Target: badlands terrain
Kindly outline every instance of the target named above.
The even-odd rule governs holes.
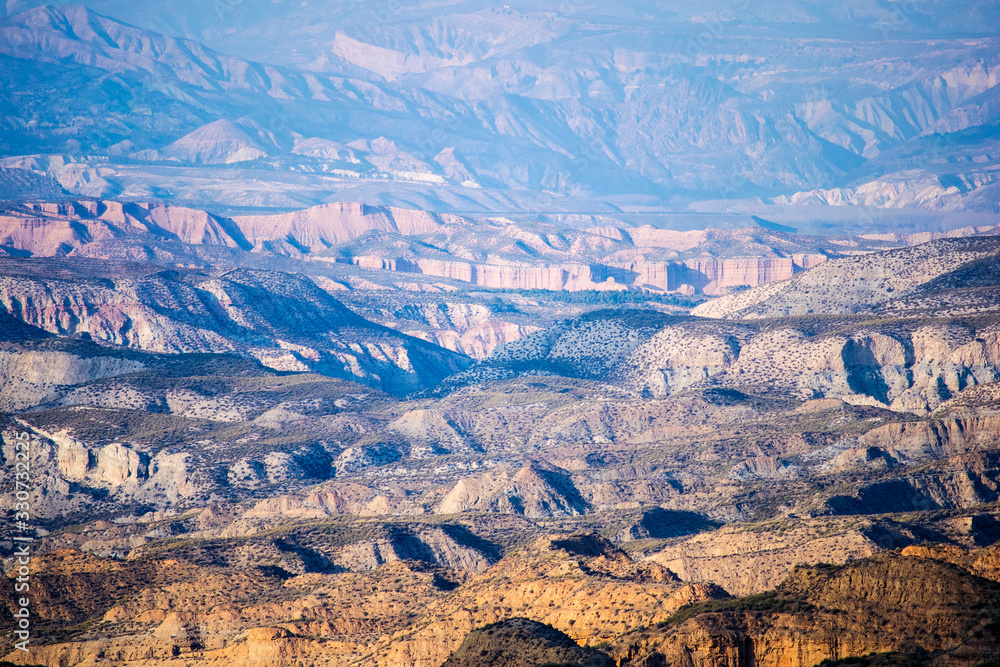
[[[876,654],[887,664],[977,665],[1000,650],[997,542],[1000,538],[1000,304],[999,241],[988,229],[966,228],[920,244],[921,238],[806,237],[756,226],[683,235],[694,249],[755,240],[775,259],[790,259],[789,275],[754,274],[707,290],[652,285],[607,258],[655,250],[670,272],[703,277],[677,247],[636,244],[646,229],[542,231],[500,220],[486,233],[464,218],[350,204],[273,216],[280,222],[102,200],[68,200],[58,205],[18,204],[4,214],[7,255],[0,263],[3,457],[12,462],[17,433],[31,436],[35,639],[29,656],[5,642],[5,659],[21,664],[475,665],[490,664],[814,664]],[[570,286],[484,285],[473,273],[439,275],[441,265],[528,267],[526,247],[546,258],[573,256],[591,271],[589,281]],[[811,250],[824,261],[796,268],[791,250]],[[593,282],[598,266],[633,279]],[[476,254],[462,246],[481,232],[486,239]],[[715,267],[727,276],[725,251],[716,251]],[[0,593],[13,606],[13,587]]]
[[[714,0],[698,3],[576,0],[415,2],[11,0],[0,6],[0,495],[3,512],[0,665],[151,667],[454,667],[507,666],[728,667],[898,666],[995,667],[1000,652],[1000,13],[994,1]],[[30,537],[30,591],[22,602],[16,537]],[[19,649],[11,617],[30,609],[29,651]]]

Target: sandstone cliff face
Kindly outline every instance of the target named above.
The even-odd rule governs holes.
[[[565,264],[554,266],[537,266],[526,264],[502,265],[427,259],[414,259],[365,255],[352,257],[350,262],[362,268],[430,275],[496,289],[593,290],[645,287],[670,292],[713,295],[724,294],[736,287],[755,286],[790,278],[798,267],[791,258],[712,258],[667,262],[645,261],[622,263],[611,260],[604,264]],[[814,266],[827,258],[820,255],[814,260],[803,260],[807,265]]]
[[[611,652],[621,664],[652,666],[658,664],[715,665],[814,665],[824,660],[895,651],[951,651],[942,657],[944,664],[971,664],[996,648],[997,637],[973,637],[977,630],[981,636],[996,612],[995,585],[949,563],[895,555],[885,555],[841,567],[798,568],[771,596],[747,598],[745,602],[715,605],[715,609],[666,626],[661,630],[641,630],[616,642]]]
[[[923,463],[954,456],[991,450],[997,433],[1000,429],[1000,418],[995,413],[977,414],[962,411],[936,420],[908,423],[890,424],[873,429],[858,438],[860,447],[878,448],[897,461],[903,463]]]
[[[907,424],[886,425],[839,444],[840,453],[820,468],[828,472],[863,469],[884,471],[876,480],[859,484],[853,493],[833,496],[824,503],[827,510],[834,513],[853,514],[943,508],[967,508],[994,501],[1000,488],[1000,463],[994,445],[1000,424],[995,414],[978,415],[958,413],[941,419]]]
[[[489,321],[469,328],[461,333],[450,331],[435,331],[428,333],[421,331],[404,330],[403,333],[432,342],[442,347],[468,356],[473,359],[487,359],[499,345],[518,340],[526,335],[539,330],[540,327],[509,322],[497,321]]]
[[[818,521],[801,521],[793,528],[778,524],[769,529],[752,530],[737,526],[724,526],[718,530],[696,534],[657,551],[647,559],[660,564],[677,574],[683,582],[712,581],[733,595],[752,595],[775,589],[799,566],[833,562],[840,563],[871,556],[881,549],[869,536],[866,525],[827,524]]]
[[[116,376],[145,369],[146,365],[141,358],[129,358],[125,355],[109,354],[104,350],[96,350],[91,346],[82,345],[76,351],[70,346],[65,350],[45,345],[29,347],[12,343],[0,348],[0,411],[17,411],[58,398],[68,387],[98,379]]]
[[[792,277],[795,267],[792,258],[748,258],[746,259],[733,259],[685,260],[684,265],[687,270],[683,272],[685,284],[690,284],[703,293],[709,295],[724,293],[730,288],[740,286],[756,286],[771,282],[784,280]]]
[[[597,267],[586,264],[569,264],[553,266],[540,266],[529,264],[492,264],[421,258],[412,260],[374,256],[355,256],[350,258],[351,263],[362,268],[424,274],[495,289],[548,290],[556,291],[565,290],[598,289],[608,287],[624,289],[624,286],[616,286],[613,280],[606,285],[605,267]]]
[[[393,232],[408,236],[432,233],[443,224],[439,217],[427,212],[389,207],[374,207],[357,203],[335,203],[315,207],[287,214],[233,217],[233,221],[246,238],[257,248],[265,247],[268,242],[291,239],[296,247],[316,251],[350,240],[370,230]]]
[[[48,520],[76,515],[90,503],[93,511],[142,503],[159,508],[203,502],[216,493],[246,495],[265,490],[286,491],[340,474],[356,473],[398,459],[407,448],[406,437],[396,436],[393,446],[352,445],[405,411],[372,419],[352,410],[363,400],[377,411],[389,397],[354,383],[316,375],[280,375],[250,360],[229,356],[199,355],[160,355],[102,348],[81,341],[44,341],[20,344],[25,348],[40,345],[47,358],[59,361],[61,355],[96,362],[71,365],[52,378],[79,381],[76,385],[44,384],[46,405],[25,415],[26,419],[3,417],[4,461],[13,461],[13,437],[18,431],[34,434],[30,463],[37,472],[31,496],[37,516]],[[378,514],[404,513],[413,503],[394,504],[371,497],[350,507]],[[409,435],[415,443],[425,443],[434,430]],[[26,400],[26,392],[17,394],[18,400]],[[12,508],[13,497],[2,502]]]
[[[30,462],[37,475],[31,492],[34,515],[41,519],[55,519],[77,513],[92,503],[94,494],[103,495],[107,503],[123,503],[142,502],[159,507],[205,497],[214,486],[209,473],[195,462],[195,458],[189,452],[153,451],[139,449],[132,443],[113,442],[105,445],[91,445],[74,438],[65,431],[51,432],[21,422],[19,431],[33,433]],[[14,430],[3,432],[2,458],[9,463],[14,460]],[[13,500],[3,502],[4,507],[13,507]]]
[[[653,261],[641,260],[619,268],[625,268],[636,273],[635,284],[655,287],[670,292],[701,293],[712,296],[727,293],[736,287],[752,287],[790,278],[796,273],[819,264],[827,259],[824,255],[801,254],[793,257],[703,258],[669,261]]]
[[[803,397],[810,391],[857,401],[872,400],[900,411],[926,412],[937,407],[953,395],[971,386],[993,382],[998,376],[998,346],[995,328],[989,324],[977,331],[967,327],[930,325],[894,335],[862,330],[847,336],[809,336],[792,328],[773,330],[756,336],[741,352],[731,371],[749,383],[768,382],[794,386]]]
[[[464,354],[474,359],[486,359],[498,345],[517,340],[531,332],[537,331],[542,327],[529,323],[524,314],[497,311],[484,304],[438,299],[430,301],[416,301],[399,308],[371,307],[364,301],[349,304],[367,318],[404,333],[436,344],[447,349]]]

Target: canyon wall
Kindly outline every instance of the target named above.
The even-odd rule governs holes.
[[[823,254],[799,253],[786,256],[714,257],[712,249],[703,248],[701,256],[688,259],[646,259],[647,255],[660,256],[668,239],[686,251],[707,232],[692,234],[640,227],[632,237],[616,228],[618,239],[610,239],[602,228],[592,230],[610,244],[594,250],[592,236],[576,238],[571,252],[542,243],[527,250],[517,244],[502,246],[484,262],[464,258],[464,247],[492,241],[497,229],[486,222],[424,211],[338,202],[286,213],[220,217],[202,210],[156,203],[82,200],[24,205],[0,212],[0,245],[35,256],[114,253],[114,242],[167,240],[352,264],[364,269],[421,274],[455,280],[492,289],[623,290],[633,287],[691,294],[715,295],[786,279],[827,259]],[[401,241],[415,237],[425,242],[404,243],[406,251],[362,249],[368,233],[394,236]],[[83,251],[82,247],[103,242],[102,248]],[[781,254],[778,250],[764,250],[764,254]]]
[[[826,259],[824,255],[802,255],[795,258],[701,258],[688,260],[652,262],[640,261],[627,264],[568,264],[536,266],[513,264],[491,264],[435,259],[407,259],[365,255],[346,258],[336,258],[338,262],[350,263],[366,269],[415,273],[452,279],[494,289],[535,289],[558,290],[626,289],[630,286],[652,288],[670,292],[720,294],[741,286],[755,286],[792,277],[795,273],[820,263]]]
[[[345,258],[337,258],[337,262],[348,263],[367,269],[416,273],[456,280],[494,289],[539,289],[552,290],[613,289],[618,287],[614,280],[608,281],[608,268],[602,265],[578,264],[569,264],[553,266],[510,265],[477,263],[437,259],[422,259],[386,258],[368,255]]]

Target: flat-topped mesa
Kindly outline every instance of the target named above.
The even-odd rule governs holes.
[[[0,213],[0,243],[42,257],[72,252],[99,256],[108,249],[79,250],[92,243],[160,239],[348,263],[371,270],[426,274],[495,289],[597,290],[651,289],[688,294],[720,295],[743,286],[752,287],[788,278],[827,259],[823,254],[729,258],[717,258],[707,253],[688,259],[676,256],[678,248],[687,253],[707,232],[677,232],[647,228],[627,231],[616,228],[594,228],[593,232],[617,243],[594,246],[586,238],[579,245],[552,247],[535,235],[515,229],[515,236],[534,240],[529,256],[514,254],[479,262],[453,256],[451,243],[485,242],[491,230],[457,215],[347,202],[330,203],[292,212],[221,217],[206,211],[167,204],[92,200],[82,200],[45,204],[31,204]],[[330,249],[361,237],[370,232],[382,237],[433,237],[433,247],[425,250],[418,242],[401,258],[400,251],[368,249],[347,259],[334,257]],[[675,245],[664,257],[663,247]]]
[[[388,207],[375,207],[364,204],[341,202],[316,206],[306,209],[283,214],[237,216],[231,219],[256,249],[267,241],[293,239],[296,245],[313,251],[324,250],[330,246],[348,241],[372,230],[398,233],[405,236],[432,233],[442,226],[441,218],[429,212]]]
[[[574,291],[585,290],[624,290],[630,287],[653,288],[669,292],[717,294],[742,286],[754,286],[785,279],[802,270],[803,264],[810,266],[820,263],[825,257],[821,255],[803,255],[799,262],[792,258],[747,258],[721,259],[701,258],[692,260],[653,262],[640,261],[621,266],[594,263],[533,266],[521,264],[491,264],[435,259],[412,259],[371,255],[360,255],[347,258],[337,258],[336,262],[349,263],[366,269],[417,273],[456,280],[494,289],[537,289]]]
[[[202,210],[156,203],[141,203],[98,200],[81,200],[52,203],[37,203],[0,213],[0,243],[41,256],[64,254],[68,249],[129,236],[144,236],[151,235],[159,240],[175,240],[196,245],[218,245],[248,250],[252,247],[243,236],[239,228],[230,221]]]

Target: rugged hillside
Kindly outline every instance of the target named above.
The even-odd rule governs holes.
[[[221,355],[157,354],[56,337],[31,327],[37,338],[7,343],[8,350],[93,361],[29,379],[37,386],[33,408],[5,417],[3,459],[11,462],[16,432],[34,433],[32,507],[48,534],[38,540],[39,572],[46,572],[40,633],[47,638],[34,656],[45,664],[75,663],[100,650],[133,667],[176,659],[251,664],[276,658],[325,664],[440,665],[474,628],[517,616],[545,623],[585,644],[609,643],[641,626],[655,630],[627,636],[630,658],[685,649],[708,660],[753,646],[822,657],[916,648],[881,644],[863,632],[834,652],[821,628],[858,613],[867,627],[881,628],[884,608],[902,609],[886,626],[929,651],[976,645],[958,631],[972,622],[959,605],[938,616],[912,601],[928,597],[926,591],[908,592],[905,605],[858,598],[857,590],[881,592],[879,580],[935,583],[936,572],[852,563],[843,578],[794,574],[778,593],[720,608],[728,625],[673,616],[686,604],[771,589],[801,563],[846,562],[931,540],[948,543],[952,553],[993,543],[999,536],[1000,460],[995,456],[997,397],[991,383],[960,390],[933,413],[922,418],[828,398],[801,401],[773,386],[767,392],[698,386],[658,398],[606,382],[536,374],[516,379],[469,384],[432,397],[401,400],[349,382],[314,374],[278,372],[247,359]],[[996,569],[984,551],[952,558],[984,577]],[[660,327],[707,326],[718,323],[646,314],[643,321]],[[579,368],[622,356],[604,338]],[[973,603],[992,589],[950,578]],[[617,317],[615,337],[639,315],[603,313],[588,322]],[[565,350],[581,349],[580,339],[568,335]],[[907,633],[926,625],[939,636]]]
[[[397,515],[483,513],[525,517],[537,521],[604,521],[605,512],[658,507],[674,511],[655,521],[644,514],[614,528],[612,534],[673,536],[705,530],[715,521],[771,517],[789,511],[842,515],[971,508],[996,500],[1000,468],[993,451],[996,402],[988,384],[956,392],[956,397],[925,419],[830,398],[803,400],[779,393],[781,385],[770,386],[764,395],[719,386],[694,388],[659,398],[597,382],[539,375],[454,388],[444,396],[399,401],[355,384],[309,373],[279,373],[250,361],[209,355],[160,355],[45,339],[7,345],[7,370],[37,369],[7,389],[8,409],[30,408],[9,425],[37,433],[38,513],[51,519],[81,510],[85,503],[104,499],[106,509],[141,501],[157,508],[196,506],[221,493],[261,498],[246,518],[277,519],[284,515],[326,517],[357,513]],[[390,471],[396,485],[389,494],[372,480]],[[307,488],[334,478],[334,487]]]
[[[37,626],[43,639],[33,648],[33,659],[47,665],[72,664],[101,653],[128,667],[196,661],[206,664],[268,665],[278,661],[306,661],[319,665],[400,665],[483,664],[484,654],[514,664],[542,653],[579,664],[611,664],[602,652],[584,646],[602,641],[618,665],[648,665],[685,659],[690,664],[815,664],[820,661],[896,651],[925,664],[931,658],[947,664],[976,664],[996,652],[996,548],[970,552],[951,546],[927,546],[858,560],[846,565],[797,568],[775,591],[743,598],[729,598],[717,588],[703,585],[683,586],[655,576],[669,571],[633,561],[598,538],[582,535],[546,537],[510,553],[480,576],[415,560],[385,563],[368,572],[331,569],[317,549],[329,549],[331,541],[357,539],[348,523],[334,530],[314,523],[312,540],[307,526],[264,534],[224,546],[221,540],[171,541],[122,561],[104,560],[65,548],[38,557]],[[199,520],[207,527],[222,517],[203,512]]]
[[[234,666],[399,667],[488,664],[813,666],[823,662],[976,667],[1000,653],[1000,238],[998,232],[999,9],[986,0],[894,3],[709,0],[705,3],[428,2],[385,5],[248,0],[214,3],[84,0],[82,5],[12,0],[0,7],[0,424],[0,483],[0,515],[32,539],[32,654],[17,652],[10,632],[0,637],[0,660],[68,667]],[[13,541],[6,541],[0,604],[6,615],[19,608]]]
[[[512,302],[498,299],[455,298],[459,295],[438,296],[405,292],[393,294],[374,294],[364,291],[346,291],[337,294],[345,304],[369,319],[405,333],[477,359],[487,359],[498,345],[514,341],[541,328],[560,309],[551,304],[526,303],[520,307]]]
[[[202,264],[253,266],[308,260],[298,270],[342,281],[346,275],[358,280],[359,269],[379,276],[396,290],[442,289],[432,281],[457,287],[499,290],[614,291],[691,296],[696,294],[715,295],[789,279],[833,257],[893,248],[924,239],[926,235],[883,238],[813,237],[768,228],[765,221],[746,216],[738,222],[751,227],[677,232],[648,225],[583,227],[572,222],[516,222],[500,218],[476,219],[403,208],[346,203],[326,204],[288,213],[223,217],[201,210],[169,205],[101,200],[67,200],[60,203],[11,204],[0,215],[0,245],[8,255],[41,257],[66,255],[150,261],[168,265]],[[841,273],[873,271],[873,265],[842,260],[813,278],[825,287],[809,290],[813,300],[833,309],[833,299],[879,303],[904,293],[900,274],[925,275],[990,253],[987,241],[967,240],[983,250],[965,252],[961,245],[941,246],[936,250],[900,255],[877,270],[896,281],[882,285],[873,273],[867,284],[827,296]],[[966,227],[930,236],[970,236],[996,232],[993,227]],[[954,253],[951,264],[939,264],[941,254]]]
[[[591,315],[574,324],[563,324],[506,348],[458,382],[543,370],[579,377],[611,379],[632,390],[660,397],[698,386],[779,386],[801,397],[831,396],[919,412],[933,409],[956,392],[995,379],[994,333],[988,317],[970,315],[993,310],[995,236],[937,241],[910,249],[839,259],[787,280],[701,305],[695,314],[744,319],[726,326],[645,316]],[[303,262],[271,253],[301,246],[296,255],[310,258],[309,243],[324,246],[342,236],[379,232],[378,225],[388,225],[397,239],[410,232],[429,254],[451,258],[432,243],[461,252],[480,238],[470,222],[390,209],[341,206],[285,216],[288,226],[263,241],[248,223],[245,235],[233,221],[190,210],[90,202],[38,208],[38,217],[11,216],[19,232],[11,240],[31,252],[34,237],[46,241],[34,250],[41,254],[61,253],[76,242],[73,253],[117,256],[111,248],[131,233],[128,256],[148,254],[150,237],[185,240],[238,254],[210,258],[219,265],[276,263],[290,270],[312,272],[317,285],[346,299],[368,317],[444,347],[483,359],[500,344],[515,341],[553,319],[556,303],[543,303],[529,295],[500,299],[495,293],[489,306],[470,296],[439,298],[422,292],[443,293],[486,275],[472,271],[435,280],[412,259],[405,283],[396,276],[401,264],[380,259],[367,275],[340,261],[365,264],[338,245],[319,255],[332,261]],[[559,244],[601,238],[619,249],[624,242],[577,231],[559,238],[508,228],[479,256],[504,258],[495,277],[499,286],[537,285],[543,274],[558,280],[552,287],[637,288],[612,279],[594,284],[596,274],[620,271],[608,265],[586,264],[584,283],[563,283],[571,273],[555,267],[528,269],[526,248],[538,246],[534,257],[566,257],[576,252]],[[287,368],[314,368],[320,361],[303,352],[258,349],[243,331],[241,344],[202,341],[185,349],[256,349],[255,355]],[[340,377],[366,377],[377,386],[421,386],[441,372],[415,367],[416,382],[381,379],[386,371],[362,364],[362,370],[344,370]],[[255,332],[324,354],[316,341],[301,339],[306,330],[294,332],[266,328]],[[786,314],[853,314],[849,320],[748,322]],[[112,325],[97,337],[141,346],[141,327],[123,334]],[[180,254],[163,258],[170,264],[207,259],[188,250],[203,246],[187,244]],[[724,235],[715,233],[683,242],[717,244]],[[943,317],[961,315],[962,321],[919,322],[916,317]],[[897,318],[891,325],[877,320],[876,306]],[[397,293],[419,289],[423,296],[407,299]],[[316,304],[326,298],[304,284]],[[806,354],[786,354],[792,341]],[[106,241],[86,241],[77,223],[88,225],[87,238]],[[186,331],[183,335],[196,340],[208,334]],[[173,343],[162,341],[150,349],[167,349]],[[371,291],[372,285],[385,286],[383,296]],[[618,278],[641,282],[634,272]],[[245,255],[243,247],[264,251]],[[54,233],[53,224],[69,236]],[[480,264],[459,262],[468,269]]]
[[[594,644],[618,635],[627,627],[666,617],[685,603],[724,595],[718,588],[707,586],[682,586],[667,569],[656,564],[636,562],[601,538],[591,535],[541,537],[524,548],[512,552],[490,569],[472,578],[446,596],[427,606],[406,630],[382,639],[372,647],[371,659],[377,664],[425,666],[439,665],[461,645],[463,636],[475,628],[514,616],[525,617],[547,624],[565,633],[580,644]]]
[[[1000,241],[995,235],[982,238],[940,240],[910,248],[836,260],[784,282],[729,296],[700,306],[692,312],[699,316],[732,319],[757,319],[815,314],[890,313],[896,317],[907,313],[943,316],[995,309],[995,303],[989,302],[993,291],[984,288],[996,287],[997,279],[993,267],[1000,249]]]
[[[836,398],[855,404],[877,405],[898,411],[924,414],[968,388],[1000,378],[1000,344],[994,315],[983,313],[961,318],[930,319],[915,317],[884,320],[869,316],[719,322],[705,319],[665,315],[645,310],[596,311],[558,324],[497,348],[491,357],[446,381],[447,387],[526,375],[543,374],[600,380],[646,397],[665,397],[708,388],[722,388],[755,394],[776,392],[801,399]]]
[[[468,364],[463,357],[363,320],[307,279],[286,274],[251,270],[236,270],[215,274],[186,270],[162,270],[148,265],[118,264],[107,278],[109,265],[91,260],[47,261],[6,259],[0,279],[0,302],[7,313],[28,324],[61,336],[83,336],[125,347],[156,352],[232,352],[255,358],[270,367],[282,370],[313,370],[398,393],[426,387]]]
[[[972,664],[994,657],[1000,649],[1000,637],[995,626],[997,583],[973,575],[968,570],[940,561],[888,554],[838,567],[799,568],[772,593],[717,603],[694,605],[654,629],[639,630],[616,641],[611,651],[620,664],[637,665],[670,664],[712,665],[722,661],[737,665],[815,665],[822,661],[874,654],[905,653],[924,664]]]
[[[495,665],[499,667],[531,667],[541,664],[570,664],[582,667],[611,667],[615,664],[610,657],[594,649],[582,648],[566,635],[544,624],[522,618],[512,618],[475,630],[467,635],[460,647],[443,663],[442,667],[476,667],[484,665]]]
[[[373,575],[360,577],[352,573],[308,573],[297,576],[271,564],[267,553],[247,553],[242,564],[230,566],[181,557],[147,558],[123,562],[96,559],[70,550],[58,550],[38,560],[38,609],[38,630],[46,636],[79,640],[32,646],[32,659],[45,664],[74,663],[102,654],[130,666],[165,664],[198,659],[206,664],[272,665],[280,661],[305,659],[320,665],[347,665],[353,652],[371,637],[407,624],[413,615],[412,607],[442,595],[442,589],[455,584],[441,575],[452,576],[450,571],[399,563],[389,564]],[[96,632],[78,632],[87,622],[102,627]],[[333,642],[309,638],[321,635],[337,635]],[[357,602],[366,599],[365,611]]]
[[[684,603],[719,595],[708,587],[679,587],[661,566],[639,564],[594,536],[565,540],[544,539],[528,550],[517,549],[481,575],[471,576],[460,567],[428,563],[427,555],[412,547],[406,561],[331,563],[329,553],[356,552],[384,532],[400,531],[400,527],[365,521],[291,526],[243,539],[167,540],[153,548],[136,551],[124,562],[98,558],[69,549],[55,549],[37,560],[37,614],[39,632],[50,639],[33,649],[33,658],[44,663],[77,662],[88,651],[101,652],[131,666],[197,659],[213,664],[249,658],[244,664],[264,664],[283,643],[290,659],[305,657],[322,665],[345,665],[360,658],[367,664],[385,659],[371,655],[373,650],[396,650],[396,633],[412,639],[401,642],[402,654],[420,652],[419,664],[440,664],[463,638],[450,632],[454,621],[466,631],[485,622],[511,618],[510,606],[540,619],[551,603],[569,594],[572,616],[549,614],[549,621],[567,629],[573,625],[619,632],[652,613],[664,617]],[[440,619],[442,610],[465,604],[471,595],[481,602],[469,618]],[[595,596],[604,603],[626,603],[619,618],[587,608]],[[515,577],[518,587],[507,600],[491,583],[498,577]],[[600,656],[596,651],[576,648],[567,638],[558,644],[568,654]],[[223,517],[195,512],[191,518],[207,528]],[[454,523],[436,528],[459,538],[464,532]],[[246,642],[261,644],[260,653],[245,655]],[[171,524],[158,521],[145,528],[165,530]],[[390,664],[415,664],[402,657],[388,659]],[[542,593],[550,584],[559,589]],[[478,542],[466,533],[466,542]]]

